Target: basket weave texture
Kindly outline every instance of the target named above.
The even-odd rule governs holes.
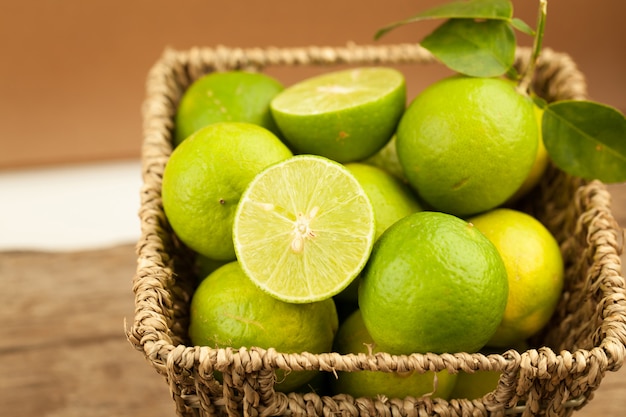
[[[243,49],[222,47],[193,49],[184,51],[167,50],[149,72],[144,109],[144,138],[142,152],[141,237],[137,245],[137,268],[133,283],[135,298],[135,318],[126,335],[130,342],[168,382],[178,416],[216,415],[243,416],[293,415],[298,416],[473,416],[534,415],[567,416],[588,403],[607,371],[616,371],[623,364],[626,352],[626,286],[620,260],[624,237],[611,212],[609,194],[604,184],[572,177],[552,167],[535,190],[519,203],[519,208],[534,215],[545,224],[558,240],[565,260],[566,285],[556,313],[544,332],[536,337],[528,351],[486,355],[479,353],[421,354],[394,356],[388,354],[286,353],[252,347],[217,349],[190,345],[187,335],[189,305],[196,281],[192,273],[193,254],[178,241],[167,222],[161,203],[161,180],[165,165],[172,150],[173,119],[179,99],[191,82],[209,72],[238,69],[260,71],[273,66],[385,65],[410,64],[418,72],[420,65],[435,63],[434,58],[418,44],[363,46],[349,44],[344,47],[326,47]],[[451,371],[498,370],[502,373],[497,389],[478,400],[417,398],[356,398],[343,394],[328,396],[315,393],[282,393],[274,391],[275,369],[292,370],[318,369],[325,372],[371,370],[382,372],[416,370]],[[533,89],[548,101],[586,98],[585,79],[569,56],[544,48],[537,65]],[[520,70],[528,63],[529,51],[521,47],[517,53],[516,65]],[[223,373],[223,383],[213,378],[215,369]]]

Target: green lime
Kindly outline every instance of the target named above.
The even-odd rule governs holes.
[[[368,258],[374,241],[375,225],[372,206],[365,192],[353,175],[343,165],[322,157],[301,154],[268,167],[255,177],[243,194],[234,218],[233,235],[236,254],[244,270],[259,287],[281,300],[298,303],[317,301],[331,297],[341,291],[358,275]]]
[[[386,145],[376,153],[370,157],[361,161],[361,162],[381,168],[393,175],[404,183],[408,183],[397,154],[397,140],[395,134]]]
[[[206,75],[193,82],[183,95],[177,108],[175,119],[174,144],[178,145],[193,133],[203,127],[216,122],[246,122],[256,124],[266,128],[276,134],[279,133],[271,114],[269,107],[270,102],[284,87],[281,83],[272,77],[264,74],[242,71],[227,71],[225,72],[213,72]]]
[[[459,399],[463,398],[471,400],[478,399],[491,392],[496,389],[502,372],[495,370],[481,370],[473,372],[466,372],[461,369],[458,373],[455,385],[449,397]],[[514,345],[497,349],[491,348],[482,349],[481,352],[486,355],[495,354],[502,354],[507,350],[511,349],[516,350],[521,353],[528,350],[529,346],[525,342]]]
[[[235,255],[232,239],[232,226],[233,218],[241,193],[256,174],[269,165],[292,156],[291,151],[269,130],[250,123],[222,122],[209,125],[199,130],[173,150],[163,173],[162,192],[162,202],[166,217],[179,239],[191,249],[209,258],[216,260],[235,260]]]
[[[358,296],[364,322],[371,336],[381,349],[392,354],[473,352],[483,347],[495,332],[503,317],[507,299],[508,285],[505,266],[495,246],[473,225],[455,216],[439,212],[421,211],[403,218],[389,227],[377,241],[362,275]]]
[[[195,270],[198,281],[201,281],[222,265],[231,262],[230,260],[216,260],[212,259],[198,253],[195,260]]]
[[[511,82],[503,79],[453,76],[434,83],[419,94],[408,107],[399,124],[397,132],[397,150],[399,159],[408,180],[424,200],[437,210],[460,216],[472,215],[500,206],[517,191],[527,177],[537,155],[538,139],[538,129],[533,102],[529,97],[519,94]]]
[[[402,218],[417,211],[421,211],[421,207],[412,189],[391,174],[381,168],[366,164],[353,162],[344,165],[351,172],[363,188],[368,196],[373,206],[376,225],[376,239],[390,226],[397,221]]]
[[[525,195],[539,183],[543,176],[550,162],[549,155],[543,141],[542,128],[542,119],[544,110],[537,106],[535,106],[535,114],[537,118],[539,131],[538,138],[538,148],[535,160],[528,175],[525,180],[515,193],[515,194],[508,199],[507,203],[513,203]]]
[[[508,274],[509,286],[508,300],[503,319],[497,330],[488,343],[489,346],[498,347],[509,346],[520,342],[539,332],[548,322],[555,310],[561,295],[564,282],[564,266],[559,244],[546,227],[531,215],[516,210],[501,208],[468,219],[471,223],[487,237],[497,248],[504,262]]]
[[[301,304],[286,303],[278,300],[261,291],[249,280],[236,261],[224,265],[216,270],[200,283],[191,300],[189,334],[192,344],[217,348],[230,347],[234,348],[247,347],[275,348],[278,352],[289,353],[307,352],[316,354],[331,351],[334,337],[338,327],[338,319],[334,303],[331,299],[315,303]],[[290,391],[310,381],[318,373],[314,371],[294,371],[287,374],[278,369],[276,389],[283,391]]]
[[[275,120],[286,141],[296,153],[318,154],[340,162],[356,161],[367,158],[381,149],[392,137],[406,105],[406,86],[403,74],[393,68],[375,67],[343,70],[327,73],[306,79],[286,88],[271,101],[270,106]]]
[[[355,397],[375,397],[379,395],[384,395],[390,398],[420,397],[426,395],[436,398],[448,398],[456,380],[456,374],[451,374],[444,370],[436,373],[431,371],[421,373],[416,371],[400,372],[367,371],[337,372],[337,378],[332,380],[332,389],[335,394],[345,393]],[[335,339],[334,346],[335,351],[342,354],[357,353],[371,353],[375,353],[380,351],[367,331],[363,321],[361,312],[357,310],[348,317],[340,326]]]
[[[461,371],[458,374],[455,385],[450,397],[459,399],[463,398],[471,400],[477,399],[482,397],[488,393],[494,391],[497,387],[500,377],[502,373],[499,371],[492,371],[480,370],[472,373]]]
[[[375,239],[378,239],[387,228],[400,219],[422,209],[414,193],[408,185],[381,168],[363,163],[354,162],[345,164],[346,168],[351,172],[361,185],[368,196],[373,206],[376,229]],[[336,301],[342,304],[347,303],[353,304],[357,302],[359,279],[357,278],[345,289],[337,295]]]

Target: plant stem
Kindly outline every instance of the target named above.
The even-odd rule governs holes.
[[[537,22],[537,27],[532,50],[529,64],[517,88],[520,93],[527,94],[529,90],[534,74],[535,69],[538,58],[541,52],[546,21],[547,11],[547,0],[540,0],[538,17]]]

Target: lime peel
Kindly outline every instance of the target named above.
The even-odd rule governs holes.
[[[364,159],[376,153],[389,141],[406,106],[406,84],[404,76],[400,71],[386,67],[364,67],[332,72],[305,79],[287,88],[273,98],[269,107],[285,141],[295,153],[320,155],[342,163]]]

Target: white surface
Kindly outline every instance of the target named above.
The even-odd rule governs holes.
[[[136,242],[140,233],[138,213],[141,182],[140,161],[122,161],[26,170],[0,171],[0,250],[38,250],[61,251],[92,249],[119,244]]]

